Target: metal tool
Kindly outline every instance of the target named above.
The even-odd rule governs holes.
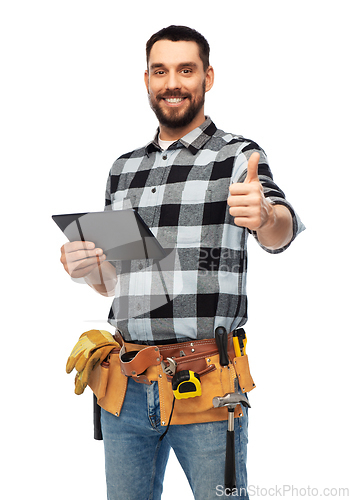
[[[177,364],[174,359],[168,357],[166,360],[161,361],[161,365],[164,373],[169,376],[173,377],[176,371]]]
[[[225,487],[231,491],[236,488],[235,452],[234,441],[234,411],[237,405],[240,404],[246,407],[250,407],[250,403],[246,397],[238,392],[238,380],[236,376],[234,380],[234,393],[228,393],[221,397],[214,397],[212,402],[215,409],[216,408],[227,406],[228,410],[228,427],[226,441],[225,481]],[[229,366],[228,347],[228,338],[226,329],[220,325],[215,331],[215,337],[220,357],[220,366]],[[234,332],[233,338],[236,356],[241,356],[245,355],[245,349],[246,337],[243,328]]]
[[[235,380],[235,392],[226,394],[222,397],[213,397],[213,404],[214,408],[217,408],[226,406],[228,409],[228,427],[226,441],[226,450],[225,473],[225,487],[232,491],[236,486],[235,453],[234,438],[234,411],[237,405],[240,404],[246,407],[251,407],[249,402],[246,397],[238,392],[237,377]]]

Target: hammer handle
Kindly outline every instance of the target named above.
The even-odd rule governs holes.
[[[225,486],[229,491],[233,491],[236,487],[236,481],[235,458],[234,434],[234,431],[227,431],[226,444],[226,450],[225,473]]]

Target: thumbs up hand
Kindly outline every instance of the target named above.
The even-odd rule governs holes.
[[[230,208],[229,212],[235,219],[234,221],[237,226],[244,227],[254,231],[260,229],[270,221],[274,216],[273,206],[268,202],[264,195],[263,188],[258,177],[258,165],[260,157],[259,153],[255,152],[249,158],[247,170],[247,176],[244,183],[235,183],[231,185],[229,189],[230,193],[227,202]]]

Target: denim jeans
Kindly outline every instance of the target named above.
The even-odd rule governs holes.
[[[236,490],[243,489],[243,495],[235,495],[236,491],[229,495],[225,494],[224,479],[227,421],[180,425],[171,425],[163,441],[158,440],[167,428],[161,425],[158,386],[157,382],[150,385],[139,384],[130,379],[121,414],[118,418],[102,409],[101,416],[102,431],[105,450],[105,463],[108,500],[159,500],[162,494],[164,474],[170,450],[172,447],[186,475],[196,500],[213,500],[221,497],[248,498],[244,491],[247,487],[246,458],[248,438],[247,434],[248,420],[247,409],[243,408],[244,416],[235,420]]]

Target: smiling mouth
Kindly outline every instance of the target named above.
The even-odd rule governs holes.
[[[177,97],[175,98],[164,98],[165,101],[171,104],[177,104],[181,102],[185,99],[187,98],[183,97],[180,97],[182,98]]]
[[[188,100],[188,96],[184,95],[182,96],[166,95],[158,98],[161,101],[165,102],[166,106],[171,107],[180,107],[184,101]]]

